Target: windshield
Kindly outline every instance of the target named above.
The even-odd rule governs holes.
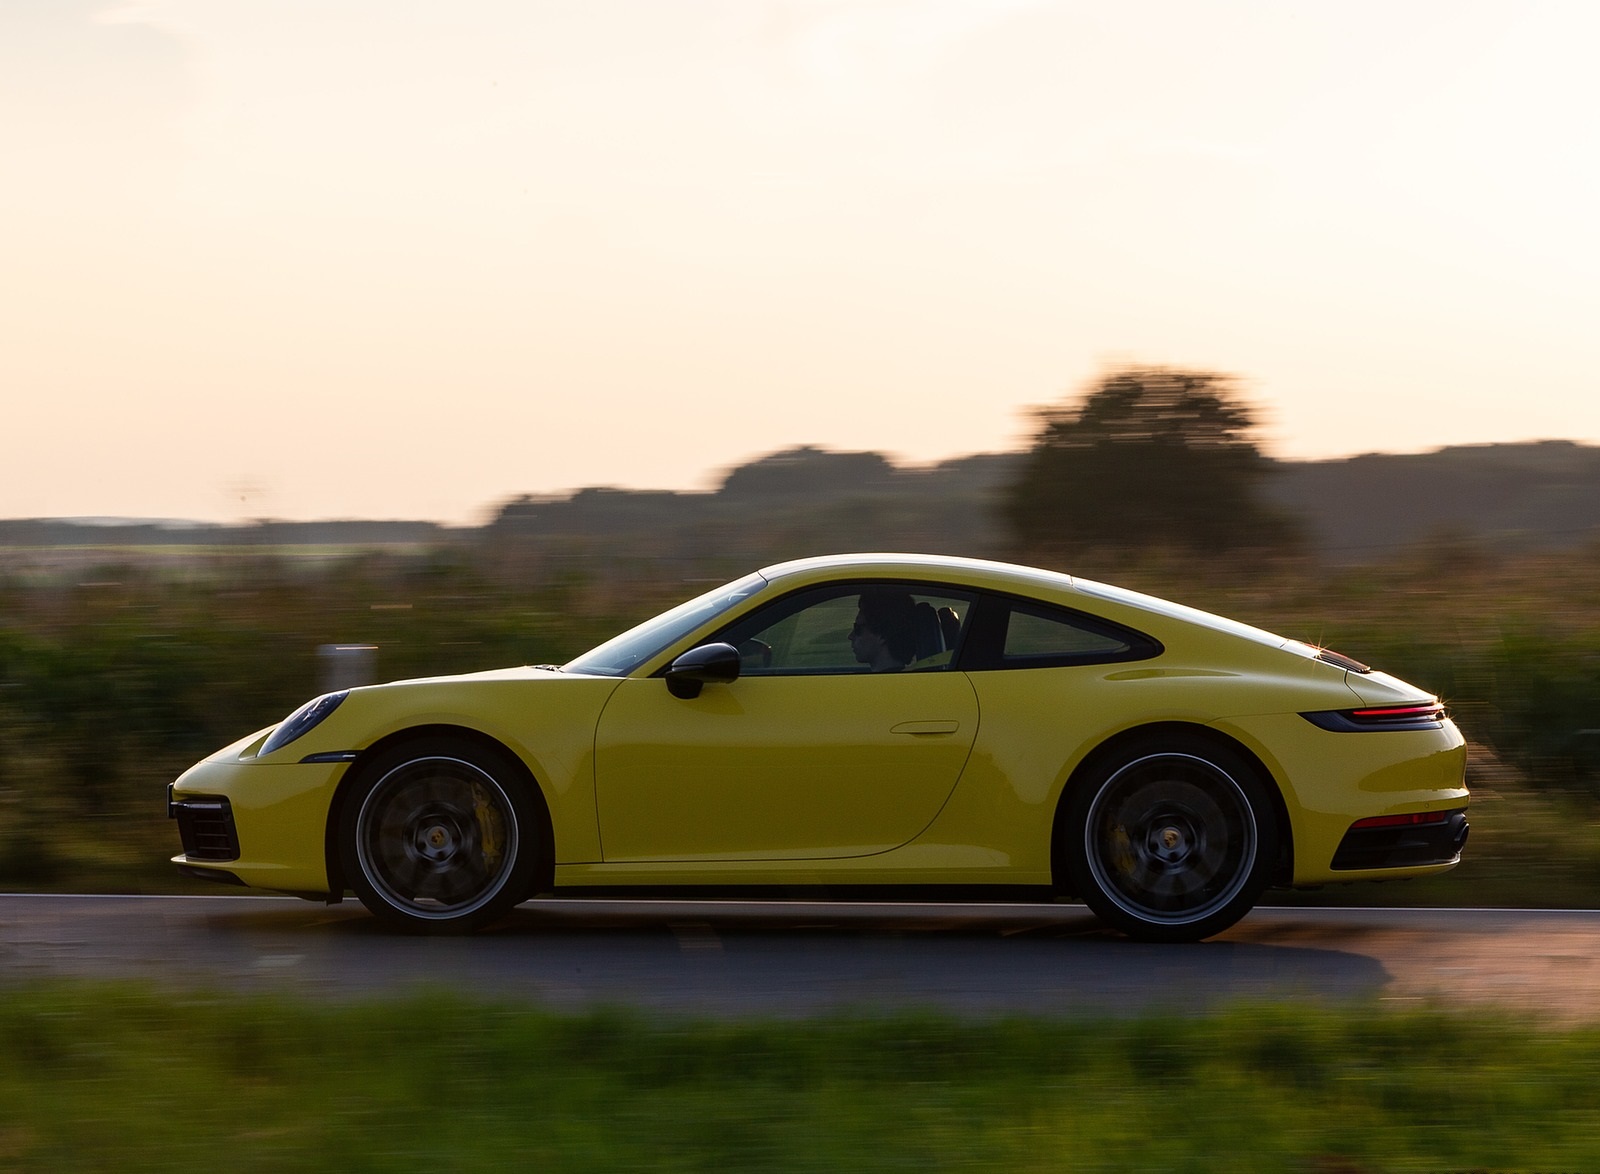
[[[562,666],[564,672],[606,676],[623,676],[703,624],[764,587],[767,581],[758,573],[753,572],[739,580],[718,587],[632,628]]]

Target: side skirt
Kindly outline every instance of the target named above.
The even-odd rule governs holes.
[[[996,885],[723,885],[631,886],[621,885],[559,886],[533,896],[556,899],[707,900],[861,902],[1051,904],[1061,899],[1049,886]]]

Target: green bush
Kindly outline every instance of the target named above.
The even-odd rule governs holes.
[[[456,557],[356,557],[308,567],[253,555],[249,558],[198,557],[180,573],[164,565],[131,564],[97,567],[84,583],[50,581],[0,586],[0,812],[10,832],[0,843],[0,884],[93,886],[109,876],[143,885],[168,886],[166,859],[177,847],[164,818],[164,785],[204,754],[277,720],[321,689],[319,645],[373,643],[382,680],[565,660],[617,630],[618,619],[584,612],[580,580],[532,587],[493,580]]]

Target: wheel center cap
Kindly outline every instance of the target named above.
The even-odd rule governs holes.
[[[1180,867],[1187,859],[1192,847],[1189,829],[1177,824],[1165,824],[1151,828],[1146,841],[1151,858],[1167,868]]]
[[[450,826],[435,823],[418,829],[415,842],[417,852],[425,859],[438,863],[448,860],[453,854],[456,848],[456,838]]]

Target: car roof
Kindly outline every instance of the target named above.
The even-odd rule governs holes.
[[[1026,592],[1040,591],[1056,594],[1074,589],[1073,577],[1064,573],[1007,563],[966,557],[904,553],[871,552],[829,555],[791,560],[763,568],[760,573],[770,581],[788,578],[801,579],[826,579],[842,575],[871,577],[878,576],[946,579],[969,584],[1002,587],[1008,584]]]

